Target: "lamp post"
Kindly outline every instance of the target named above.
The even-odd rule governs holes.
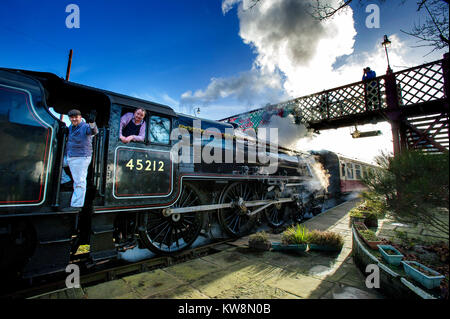
[[[196,109],[195,105],[192,109],[193,115],[196,116],[199,114],[200,114],[200,109],[198,106]]]
[[[390,66],[388,54],[387,48],[391,43],[392,42],[388,39],[387,35],[384,35],[384,41],[382,43],[383,47],[384,46],[387,59],[388,66],[387,71],[387,73],[391,73],[393,72]]]

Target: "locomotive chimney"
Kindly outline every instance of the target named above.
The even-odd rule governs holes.
[[[72,61],[73,50],[71,49],[70,48],[68,63],[66,72],[66,76],[65,80],[68,81],[69,81],[70,75],[70,73]],[[63,121],[64,114],[61,114],[60,116],[60,120]]]

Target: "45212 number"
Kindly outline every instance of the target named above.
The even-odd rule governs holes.
[[[162,161],[150,160],[146,160],[138,159],[134,161],[133,159],[130,159],[125,166],[131,170],[135,169],[139,171],[143,170],[148,171],[160,172],[164,172],[164,162]]]

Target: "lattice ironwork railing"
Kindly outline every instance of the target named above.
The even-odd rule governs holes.
[[[381,76],[367,82],[358,82],[291,100],[246,113],[237,115],[223,120],[233,122],[245,129],[252,128],[257,129],[259,125],[267,124],[274,114],[284,118],[291,113],[299,122],[308,123],[315,123],[325,120],[332,120],[364,113],[369,111],[387,109],[386,76]],[[432,101],[444,98],[444,92],[443,59],[394,73],[396,80],[399,106],[403,108],[420,103]]]
[[[401,105],[405,106],[422,103],[444,98],[444,80],[442,66],[442,60],[437,61],[394,73],[395,75],[399,90],[400,90],[399,94],[401,97]]]

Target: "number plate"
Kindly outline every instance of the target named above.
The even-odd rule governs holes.
[[[172,191],[172,187],[173,167],[169,151],[165,151],[126,147],[118,147],[116,150],[115,161],[113,193],[116,198],[164,197],[169,196]]]

